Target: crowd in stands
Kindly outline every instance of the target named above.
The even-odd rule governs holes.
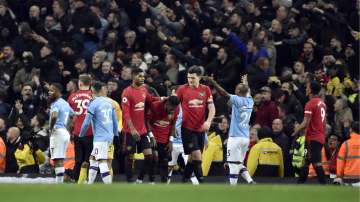
[[[51,173],[46,151],[49,145],[47,121],[49,113],[48,92],[49,83],[59,82],[64,86],[64,99],[77,90],[77,79],[81,73],[90,73],[94,79],[107,84],[112,99],[120,102],[122,90],[131,84],[131,69],[140,68],[147,73],[145,82],[154,94],[161,96],[170,96],[172,87],[186,83],[186,72],[192,66],[200,66],[204,74],[212,77],[229,92],[233,93],[242,76],[246,74],[255,104],[251,120],[251,144],[247,158],[249,172],[253,175],[295,177],[297,165],[295,154],[301,149],[301,140],[291,136],[296,125],[302,122],[304,115],[304,107],[307,100],[305,83],[314,79],[322,84],[321,96],[326,104],[327,132],[323,155],[327,174],[336,174],[337,153],[342,143],[350,138],[350,125],[359,119],[359,93],[360,89],[359,72],[359,28],[360,0],[208,0],[100,0],[0,0],[0,173],[25,173],[30,172]],[[207,173],[213,159],[223,160],[221,151],[225,148],[231,110],[225,100],[213,89],[217,120],[209,133],[209,141],[203,167]],[[260,161],[258,148],[269,144],[279,156]],[[257,171],[258,163],[268,163],[277,165],[279,170],[267,173]],[[24,153],[32,154],[31,160]],[[265,170],[272,171],[270,164]]]

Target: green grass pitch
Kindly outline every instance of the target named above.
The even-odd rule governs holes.
[[[62,185],[32,184],[0,184],[0,202],[40,202],[44,201],[49,202],[128,202],[218,202],[356,202],[360,201],[360,188],[346,187],[310,185],[278,185],[274,184],[240,185],[233,187],[225,184],[221,185],[212,184],[196,186],[179,184],[163,185],[158,184],[154,185],[144,184],[140,185],[130,184],[121,184],[105,185],[101,184],[89,185],[66,184]]]

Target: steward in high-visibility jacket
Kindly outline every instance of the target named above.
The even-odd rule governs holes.
[[[6,146],[2,138],[0,136],[0,173],[4,173],[5,172],[6,162]]]
[[[24,143],[19,145],[15,152],[15,157],[19,168],[18,173],[22,174],[25,173],[39,173],[39,165],[44,163],[45,161],[45,156],[44,152],[37,148],[31,147],[30,145],[32,144],[28,143]]]
[[[351,128],[352,132],[350,136],[350,139],[344,142],[340,148],[338,155],[337,164],[337,178],[346,179],[351,179],[360,180],[360,141],[359,126],[359,122],[353,122]]]
[[[284,177],[284,165],[283,160],[282,149],[275,143],[274,143],[270,137],[272,134],[271,130],[267,127],[263,127],[258,132],[258,136],[260,140],[251,148],[248,158],[247,163],[247,168],[251,176],[272,177]]]
[[[295,171],[295,176],[298,177],[300,173],[300,169],[304,166],[305,162],[306,151],[305,146],[305,136],[303,135],[301,136],[299,136],[292,144],[292,148],[290,151],[290,152],[292,155],[292,165]]]

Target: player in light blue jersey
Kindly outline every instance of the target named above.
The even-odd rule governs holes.
[[[74,114],[74,112],[70,106],[61,96],[62,88],[61,84],[55,83],[50,86],[49,91],[49,95],[51,103],[50,112],[50,116],[49,127],[51,136],[50,137],[50,151],[51,159],[54,161],[55,165],[56,183],[63,183],[64,179],[64,174],[65,170],[64,168],[63,161],[65,158],[67,147],[70,140],[70,135],[67,129],[68,124],[70,119]]]
[[[232,95],[227,92],[215,81],[210,77],[203,77],[203,79],[209,81],[213,85],[220,95],[230,100],[232,108],[229,136],[227,144],[227,162],[230,171],[229,176],[230,184],[235,185],[237,184],[239,172],[248,183],[255,183],[244,165],[244,159],[250,142],[249,135],[249,123],[251,115],[253,108],[254,102],[250,94],[250,90],[248,86],[247,79],[246,75],[242,77],[242,82],[236,86],[235,93],[237,95]]]
[[[112,184],[112,177],[110,174],[110,169],[107,161],[109,157],[110,146],[112,145],[114,136],[118,136],[118,123],[115,110],[113,106],[111,101],[106,97],[107,93],[106,85],[101,82],[95,82],[92,87],[93,95],[95,97],[90,103],[88,107],[86,116],[80,131],[79,137],[84,137],[85,134],[91,122],[93,129],[93,149],[90,158],[90,162],[88,182],[90,184],[94,183],[98,170],[100,170],[101,176],[105,184]]]

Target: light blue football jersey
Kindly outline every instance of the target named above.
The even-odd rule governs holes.
[[[110,100],[105,97],[100,96],[93,99],[90,103],[88,107],[86,116],[80,131],[80,137],[84,136],[91,122],[92,126],[94,139],[93,142],[112,142],[114,135],[118,136],[118,124],[115,109],[112,104]]]
[[[254,102],[252,97],[242,97],[235,95],[230,95],[230,99],[232,106],[231,122],[230,125],[229,137],[240,137],[249,138],[249,123],[251,115],[253,108]]]
[[[66,129],[67,124],[69,120],[69,117],[74,115],[74,111],[73,110],[67,102],[62,98],[58,98],[56,101],[51,104],[50,111],[50,121],[51,119],[51,115],[53,112],[57,112],[57,118],[56,122],[54,126],[55,129],[64,128]]]
[[[182,120],[182,110],[180,105],[179,107],[179,111],[175,125],[175,135],[174,139],[173,144],[182,144],[181,134]]]

